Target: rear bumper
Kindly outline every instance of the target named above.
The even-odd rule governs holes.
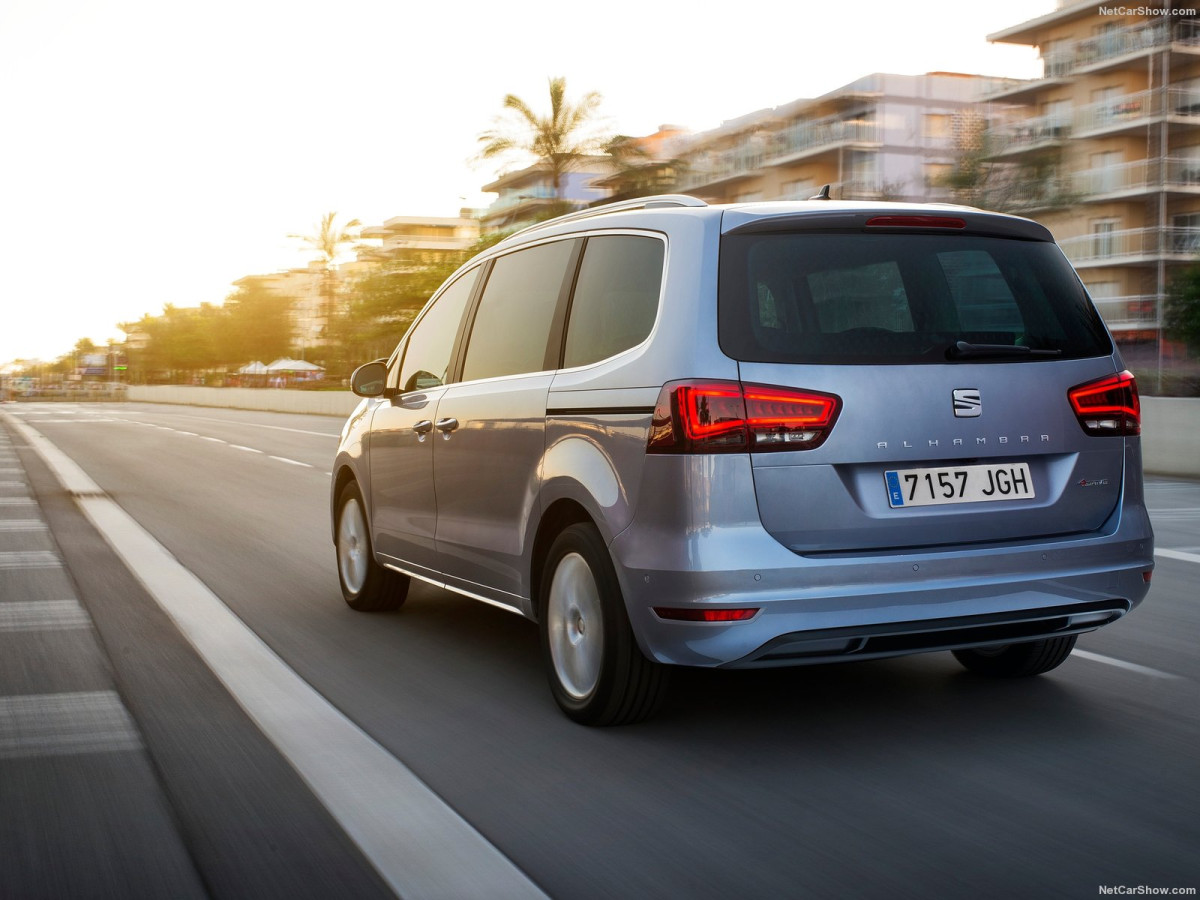
[[[1023,542],[805,557],[787,549],[762,528],[755,503],[748,460],[731,456],[668,460],[682,470],[650,480],[633,523],[610,546],[638,644],[648,657],[664,663],[706,667],[790,665],[885,656],[1029,640],[1090,630],[1115,620],[1138,604],[1149,590],[1142,573],[1153,569],[1153,535],[1140,497],[1125,500],[1100,533]],[[663,620],[653,610],[662,607],[759,609],[746,621],[722,623]],[[646,497],[671,484],[686,491],[685,497]]]
[[[791,633],[775,638],[742,659],[726,664],[730,668],[769,667],[876,658],[915,653],[1004,644],[1080,634],[1113,622],[1130,610],[1130,601],[1114,600],[938,620],[902,622]]]

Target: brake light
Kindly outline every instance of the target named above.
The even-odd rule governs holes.
[[[1068,392],[1068,397],[1078,421],[1087,434],[1099,436],[1138,435],[1140,431],[1140,401],[1134,375],[1129,370],[1072,387]]]
[[[961,229],[967,227],[965,222],[962,218],[931,215],[887,215],[885,216],[874,216],[866,222],[866,227],[907,227],[930,228]]]
[[[661,389],[652,422],[647,449],[650,453],[710,453],[813,449],[823,443],[836,421],[841,405],[840,397],[819,392],[722,381],[669,382]]]

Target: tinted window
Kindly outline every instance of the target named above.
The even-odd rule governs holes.
[[[800,363],[943,363],[955,357],[957,342],[1045,351],[1022,356],[1023,350],[987,357],[1007,361],[1076,358],[1111,354],[1111,342],[1072,269],[1052,243],[973,235],[826,233],[729,234],[722,240],[719,306],[721,348],[735,358],[748,361]]]
[[[399,384],[401,392],[426,389],[443,384],[447,376],[455,339],[468,301],[480,271],[478,267],[459,278],[442,292],[409,333],[407,347],[400,369]]]
[[[656,238],[622,235],[591,237],[586,246],[572,301],[565,349],[564,366],[569,367],[600,361],[637,345],[649,335],[657,313],[664,259],[664,243]]]
[[[567,265],[577,241],[563,240],[519,251],[497,258],[487,281],[473,325],[464,363],[463,380],[470,380],[539,371],[546,369],[546,352],[554,315],[567,275]]]

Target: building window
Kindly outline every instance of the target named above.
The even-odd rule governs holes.
[[[1115,255],[1117,251],[1117,239],[1116,232],[1120,223],[1120,219],[1113,218],[1092,221],[1093,256],[1099,258],[1106,258]]]
[[[951,134],[951,114],[924,114],[924,133],[926,138],[937,140],[946,140]]]

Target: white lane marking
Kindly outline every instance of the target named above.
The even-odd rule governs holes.
[[[239,450],[258,454],[262,454],[263,451],[253,448],[242,445],[234,444],[228,444],[231,448]]]
[[[1071,655],[1095,662],[1104,664],[1149,676],[1167,679],[1178,679],[1182,677],[1176,675],[1140,665],[1078,649],[1074,649]]]
[[[39,519],[0,519],[0,532],[18,533],[23,532],[42,532],[47,530],[47,525]]]
[[[31,506],[36,503],[32,498],[24,497],[0,497],[0,506],[16,507],[19,506]]]
[[[1154,555],[1156,556],[1200,564],[1200,555],[1182,551],[1162,548],[1155,548]]]
[[[21,422],[12,422],[76,498],[80,508],[172,619],[207,664],[304,780],[393,889],[407,900],[422,898],[547,898],[535,884],[407,768],[304,681],[198,579],[96,485],[77,464],[35,430]]]
[[[297,466],[312,468],[314,467],[310,464],[287,458],[272,455],[268,458],[284,463]]]
[[[0,488],[26,487],[26,483],[22,481],[0,481]]]
[[[177,430],[178,434],[186,436],[199,436],[197,433],[189,431]]]
[[[76,599],[48,601],[16,601],[0,602],[0,632],[72,630],[91,628],[91,620],[86,612]]]
[[[140,750],[142,742],[135,726],[115,691],[99,691],[40,695],[0,697],[0,758],[7,759],[60,755]]]
[[[37,569],[62,568],[62,562],[53,551],[41,550],[31,551],[6,551],[0,552],[0,569]]]
[[[330,438],[335,439],[339,438],[340,431],[335,433],[321,432],[259,423],[231,420],[225,420],[217,418],[180,414],[158,413],[160,415],[169,415],[190,420],[213,422],[237,426],[254,427]]]
[[[217,438],[208,436],[201,436],[203,440],[224,444],[228,443],[222,439]]]

